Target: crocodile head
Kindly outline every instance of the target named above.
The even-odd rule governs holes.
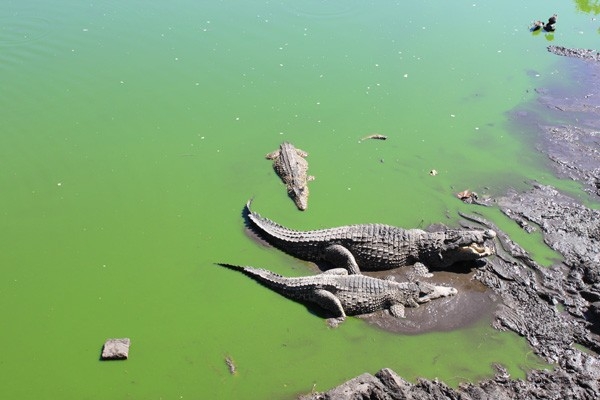
[[[457,262],[475,260],[492,255],[496,251],[492,240],[497,234],[492,230],[471,230],[449,229],[442,232],[434,232],[439,240],[435,249],[433,249],[435,253],[429,261],[431,266],[440,267],[447,267]]]
[[[425,282],[416,282],[419,289],[419,295],[416,301],[420,304],[428,302],[435,299],[455,295],[459,292],[455,287],[438,286]]]
[[[303,211],[307,209],[308,205],[308,196],[309,192],[307,186],[295,186],[288,190],[288,194],[290,198],[294,201],[298,209]]]
[[[438,286],[425,282],[416,281],[414,282],[393,283],[392,285],[397,285],[398,289],[394,296],[393,303],[389,309],[392,315],[399,318],[405,318],[405,307],[411,307],[415,308],[422,304],[435,299],[456,295],[458,292],[456,288],[443,286]]]

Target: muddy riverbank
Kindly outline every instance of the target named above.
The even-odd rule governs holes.
[[[549,268],[540,266],[518,245],[491,223],[477,216],[477,206],[473,206],[473,215],[465,215],[464,226],[490,226],[498,231],[497,254],[476,271],[473,278],[493,291],[498,301],[495,309],[493,326],[500,330],[511,330],[526,338],[535,352],[553,365],[553,370],[531,370],[524,381],[511,379],[504,368],[498,364],[496,378],[476,383],[465,383],[454,389],[439,381],[421,379],[415,384],[408,382],[386,367],[374,375],[364,374],[326,392],[307,395],[303,399],[492,399],[596,399],[600,389],[600,211],[583,205],[580,201],[551,187],[532,182],[530,189],[525,192],[510,191],[491,203],[525,229],[540,229],[547,245],[561,254],[565,259]],[[555,89],[538,88],[539,104],[551,111],[551,119],[541,120],[529,111],[516,110],[514,119],[536,130],[535,147],[548,157],[548,163],[558,176],[579,181],[594,203],[600,199],[600,94],[597,90],[600,82],[600,67],[592,51],[550,47],[552,53],[579,58],[572,60],[573,79],[579,85],[567,94]]]

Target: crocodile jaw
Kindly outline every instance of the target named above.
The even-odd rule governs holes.
[[[472,258],[480,258],[492,255],[495,253],[494,248],[474,243],[468,246],[460,246],[459,250],[465,257],[465,259]],[[475,256],[470,258],[469,255]]]
[[[431,286],[427,294],[420,296],[417,301],[418,304],[426,303],[432,300],[439,298],[452,296],[457,294],[458,290],[454,287],[438,286],[431,285]]]
[[[459,249],[460,252],[467,256],[467,258],[480,258],[484,257],[489,256],[495,253],[494,248],[486,246],[485,243],[481,244],[477,243],[472,243],[467,246],[461,246]],[[483,232],[483,240],[492,239],[496,237],[496,232],[492,230],[487,230]],[[468,255],[471,255],[475,257],[469,257]]]

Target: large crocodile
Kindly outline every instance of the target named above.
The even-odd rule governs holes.
[[[288,194],[295,203],[298,208],[303,211],[307,209],[309,192],[307,182],[315,178],[307,175],[308,164],[304,158],[308,156],[306,152],[296,148],[290,142],[283,142],[277,150],[266,155],[266,158],[274,161],[272,166],[286,186]]]
[[[326,229],[303,231],[292,230],[261,216],[250,210],[250,200],[246,205],[245,214],[260,236],[279,249],[297,258],[318,263],[323,261],[333,266],[346,268],[351,274],[359,274],[361,270],[385,270],[422,263],[429,268],[443,269],[459,261],[475,260],[494,254],[494,247],[490,240],[497,235],[493,230],[448,229],[435,232],[428,232],[418,229],[407,229],[381,224],[350,225]]]
[[[285,277],[265,269],[225,264],[218,264],[225,267],[243,272],[265,286],[284,296],[296,301],[316,305],[329,312],[339,321],[343,321],[347,315],[355,315],[366,314],[381,310],[389,310],[392,315],[399,318],[405,318],[405,306],[416,307],[431,300],[456,294],[457,290],[453,287],[437,286],[423,282],[396,282],[390,279],[380,279],[362,275],[348,275],[348,271],[342,268],[331,269],[317,275],[302,277]]]

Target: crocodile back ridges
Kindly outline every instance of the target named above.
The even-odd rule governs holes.
[[[399,283],[375,278],[363,275],[342,275],[322,273],[317,275],[298,277],[286,277],[265,269],[246,266],[238,266],[227,264],[218,264],[227,268],[240,271],[266,286],[280,293],[292,294],[295,291],[299,292],[320,289],[324,289],[336,294],[346,291],[351,292],[355,292],[359,291],[369,296],[390,292],[394,288],[412,287],[410,283]]]
[[[290,142],[283,142],[277,150],[266,155],[267,159],[273,160],[273,168],[286,186],[287,192],[300,210],[306,210],[308,206],[308,198],[309,192],[307,182],[315,178],[307,175],[308,163],[304,158],[309,155],[302,150],[295,148]]]
[[[317,288],[314,281],[315,280],[308,279],[312,277],[298,278],[294,278],[286,277],[265,269],[245,266],[240,266],[228,264],[218,264],[230,269],[239,271],[252,278],[258,282],[280,294],[294,298],[305,298],[302,293],[306,292],[307,293]]]
[[[283,226],[250,210],[249,203],[246,205],[248,217],[258,230],[262,237],[275,246],[293,256],[310,261],[318,261],[323,259],[325,247],[337,244],[341,245],[350,250],[355,257],[357,262],[365,269],[389,269],[409,263],[416,259],[415,251],[418,247],[419,238],[428,233],[420,230],[408,230],[384,224],[371,224],[351,225],[326,229],[303,231],[293,230]]]
[[[370,277],[362,275],[340,275],[323,273],[318,275],[301,277],[285,277],[265,269],[227,264],[218,264],[225,267],[242,272],[266,287],[288,298],[304,301],[314,301],[315,291],[322,290],[330,292],[338,298],[348,315],[362,314],[375,311],[386,307],[399,299],[399,293],[402,293],[401,297],[416,298],[419,292],[416,284],[408,282],[399,283]]]
[[[362,224],[350,225],[339,227],[304,231],[294,230],[281,225],[249,209],[249,202],[246,206],[249,219],[265,234],[269,237],[280,241],[289,242],[327,242],[332,240],[361,242],[367,244],[375,244],[374,237],[378,237],[385,241],[390,238],[398,237],[400,240],[406,234],[406,230],[393,226],[382,224]]]
[[[285,175],[291,180],[291,184],[296,187],[303,187],[306,183],[302,178],[302,172],[308,168],[308,164],[300,154],[302,153],[294,147],[288,142],[284,142],[281,147],[280,154],[281,163],[275,163],[274,166],[278,175]]]
[[[254,212],[250,212],[249,215],[250,220],[265,234],[274,239],[282,241],[301,242],[313,242],[326,241],[334,239],[345,239],[353,237],[349,226],[343,227],[304,231],[294,230],[283,226],[267,218],[265,218]]]

